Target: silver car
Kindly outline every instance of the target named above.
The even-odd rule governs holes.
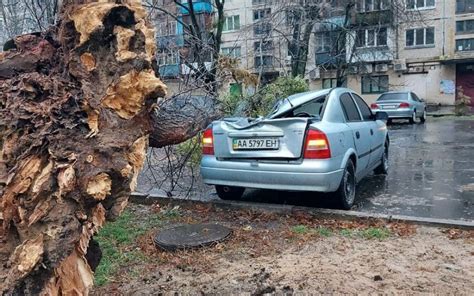
[[[388,159],[389,139],[385,122],[387,115],[383,112],[373,113],[363,99],[352,90],[344,88],[337,88],[298,94],[279,101],[268,116],[256,119],[242,118],[231,118],[213,122],[203,135],[203,155],[201,163],[201,173],[205,183],[215,185],[218,196],[223,199],[239,199],[246,188],[257,188],[296,191],[334,192],[342,208],[350,209],[354,202],[357,182],[372,171],[384,174],[388,171]]]
[[[403,91],[405,92],[388,92],[381,94],[374,104],[371,104],[371,108],[374,112],[383,111],[387,113],[390,119],[408,119],[412,125],[416,121],[418,117],[423,124],[426,120],[426,106],[425,102],[421,99],[413,92]]]

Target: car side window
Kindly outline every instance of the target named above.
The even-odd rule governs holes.
[[[420,100],[415,93],[412,92],[411,95],[413,99],[414,100],[418,102],[420,102]]]
[[[346,120],[349,122],[354,122],[361,121],[361,118],[357,108],[352,98],[349,94],[350,93],[345,93],[340,96],[340,100],[345,116]]]
[[[364,121],[369,121],[373,120],[373,118],[372,113],[370,109],[363,99],[361,97],[354,93],[352,93],[352,95],[354,98],[357,105],[358,106],[361,113]]]

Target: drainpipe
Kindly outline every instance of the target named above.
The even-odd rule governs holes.
[[[446,33],[446,0],[443,0],[443,14],[442,19],[443,17],[442,27],[442,31],[443,35],[442,40],[442,54],[443,56],[445,55],[445,51],[446,39],[445,41]]]

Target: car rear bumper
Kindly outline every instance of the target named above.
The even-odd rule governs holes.
[[[327,164],[319,160],[306,160],[301,163],[296,164],[280,163],[270,163],[234,161],[220,161],[212,156],[204,156],[201,162],[201,174],[205,183],[212,185],[223,185],[265,189],[305,191],[332,192],[337,190],[341,181],[343,174],[343,170],[339,169],[332,171],[325,172],[321,171]]]
[[[411,118],[413,113],[413,110],[408,108],[405,108],[401,109],[396,109],[390,110],[384,109],[380,109],[372,110],[375,112],[382,111],[387,113],[389,118]]]

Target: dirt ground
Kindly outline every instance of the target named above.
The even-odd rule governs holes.
[[[241,294],[260,295],[268,293],[280,295],[322,293],[337,293],[366,294],[370,293],[409,294],[474,295],[474,231],[453,230],[371,220],[355,221],[342,221],[315,217],[305,212],[295,212],[290,215],[223,209],[203,204],[189,204],[178,206],[174,205],[132,205],[129,211],[134,219],[130,226],[132,232],[137,222],[151,219],[158,222],[147,225],[147,230],[129,245],[115,245],[121,252],[140,251],[142,260],[125,262],[100,286],[94,288],[92,295],[127,295],[168,294]],[[233,237],[227,241],[205,249],[167,252],[156,249],[151,239],[162,229],[174,223],[218,222],[233,229]]]

